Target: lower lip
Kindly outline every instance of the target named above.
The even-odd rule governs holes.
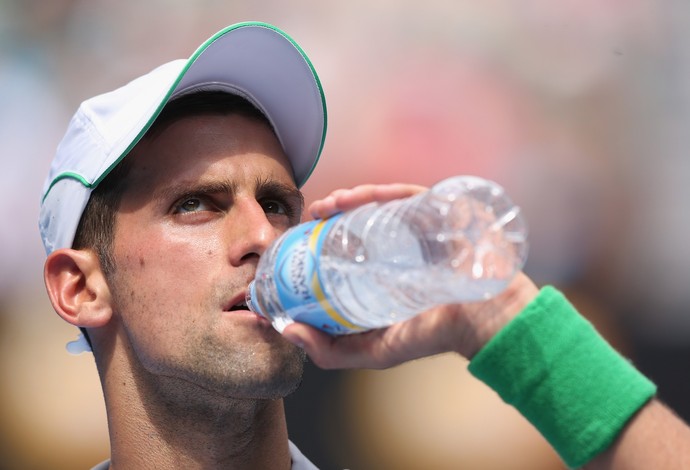
[[[260,323],[264,323],[270,326],[271,324],[269,320],[262,316],[250,310],[233,310],[227,311],[222,312],[226,315],[229,315],[235,317],[239,316],[254,319],[260,322]]]

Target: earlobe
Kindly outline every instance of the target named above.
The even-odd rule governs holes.
[[[44,280],[48,294],[54,309],[64,320],[76,326],[90,328],[103,326],[109,321],[112,315],[111,297],[109,288],[99,263],[98,256],[91,250],[60,249],[50,254],[45,262],[44,271]]]

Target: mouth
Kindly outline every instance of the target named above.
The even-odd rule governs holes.
[[[241,292],[243,293],[238,294],[228,301],[223,311],[227,312],[244,311],[249,311],[246,300],[246,292]]]
[[[243,300],[229,307],[226,311],[249,311],[249,309],[247,305],[246,300]]]
[[[251,318],[258,321],[264,326],[270,326],[271,324],[266,318],[254,312],[248,307],[246,297],[246,291],[231,298],[223,309],[224,313],[236,315],[239,317]]]

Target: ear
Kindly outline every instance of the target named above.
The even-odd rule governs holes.
[[[44,271],[44,280],[48,294],[54,309],[64,320],[76,326],[88,328],[104,326],[112,316],[111,294],[97,256],[92,250],[60,249],[50,254],[45,262]]]

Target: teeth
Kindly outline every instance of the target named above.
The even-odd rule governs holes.
[[[230,310],[247,310],[248,308],[246,301],[242,301],[244,302],[240,302],[232,306]]]

